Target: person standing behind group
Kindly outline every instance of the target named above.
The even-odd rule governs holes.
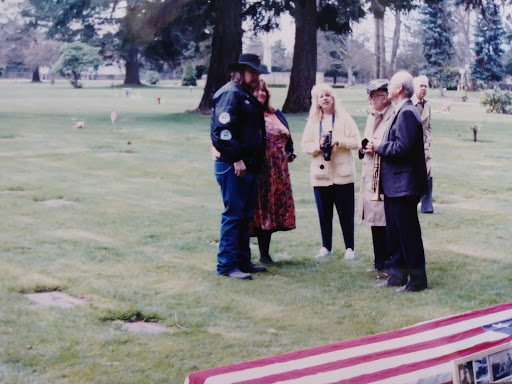
[[[430,147],[431,147],[431,104],[424,98],[427,94],[428,84],[428,79],[425,75],[421,75],[414,78],[414,83],[415,93],[411,99],[413,103],[418,109],[421,118],[423,129],[424,150],[427,170],[428,182],[428,192],[421,197],[421,213],[434,213],[432,198],[433,181],[432,176],[432,159]]]
[[[307,123],[304,132],[301,145],[303,152],[312,155],[310,170],[310,180],[314,190],[314,194],[319,218],[323,246],[318,252],[315,258],[322,258],[332,254],[332,242],[333,208],[335,204],[338,213],[346,250],[344,258],[351,260],[354,256],[354,195],[355,165],[351,150],[357,150],[360,140],[359,130],[353,119],[341,106],[337,105],[333,89],[328,84],[319,84],[314,86],[311,92],[312,96],[312,103]]]
[[[295,159],[293,142],[287,121],[281,111],[274,108],[270,102],[270,93],[264,80],[260,78],[258,88],[254,91],[254,95],[263,106],[265,119],[266,139],[265,160],[258,177],[255,212],[251,227],[251,234],[257,236],[260,255],[260,262],[267,264],[275,263],[269,253],[271,237],[273,232],[295,229],[295,210],[290,178],[288,163]]]
[[[257,55],[247,53],[239,56],[239,61],[230,65],[231,80],[214,94],[211,121],[211,137],[213,146],[218,153],[214,165],[215,176],[220,188],[225,210],[222,212],[219,246],[217,257],[217,274],[239,279],[252,279],[251,273],[267,271],[265,267],[254,265],[251,261],[249,225],[253,217],[256,193],[257,174],[264,162],[265,148],[265,125],[262,104],[252,95],[259,83],[260,73],[269,73],[261,68],[260,59]]]
[[[407,72],[399,71],[391,78],[388,89],[388,97],[394,105],[395,114],[391,124],[386,131],[380,144],[369,142],[365,151],[376,151],[381,158],[381,184],[383,188],[388,252],[392,258],[389,263],[390,269],[390,277],[381,285],[399,287],[396,292],[414,292],[423,290],[427,288],[427,278],[425,266],[425,257],[417,208],[421,195],[425,194],[428,186],[424,152],[423,151],[423,134],[421,120],[417,109],[412,103],[410,99],[414,93],[413,77]]]
[[[371,226],[371,230],[374,253],[374,262],[373,267],[367,271],[377,271],[382,272],[376,277],[383,280],[389,276],[385,271],[386,267],[386,261],[389,259],[386,247],[386,224],[384,208],[384,204],[379,190],[378,179],[375,172],[378,171],[378,166],[379,158],[372,152],[364,153],[364,145],[370,141],[378,146],[388,125],[389,125],[394,114],[394,109],[388,97],[388,80],[384,79],[378,79],[370,82],[366,87],[368,94],[368,99],[371,109],[372,109],[367,119],[363,141],[359,150],[359,157],[363,159],[360,189],[359,204],[359,218]]]

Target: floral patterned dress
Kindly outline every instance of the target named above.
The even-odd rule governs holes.
[[[273,232],[290,230],[296,228],[295,217],[295,211],[288,165],[288,154],[285,150],[285,146],[290,137],[289,131],[274,113],[265,113],[266,137],[266,146],[265,161],[261,171],[258,177],[258,184],[254,217],[250,227],[252,236],[254,236],[256,229],[264,230]]]

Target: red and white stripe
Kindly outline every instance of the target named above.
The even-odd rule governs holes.
[[[225,384],[229,383],[246,384],[278,383],[283,384],[328,384],[333,383],[356,384],[401,384],[452,383],[452,360],[511,341],[512,336],[505,333],[486,331],[482,327],[490,324],[512,319],[512,302],[493,307],[418,324],[407,328],[314,348],[193,373],[187,377],[184,384]]]

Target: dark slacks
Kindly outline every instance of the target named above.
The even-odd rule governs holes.
[[[387,244],[388,254],[392,257],[389,263],[390,269],[390,276],[388,280],[388,284],[397,286],[406,284],[412,288],[421,290],[427,288],[427,279],[425,265],[425,257],[420,225],[418,218],[417,207],[421,196],[408,196],[395,198],[385,197],[384,202],[386,221]]]
[[[333,207],[335,206],[339,217],[342,232],[346,249],[350,248],[354,250],[354,213],[355,209],[354,194],[354,183],[340,185],[333,185],[325,187],[314,187],[314,193],[320,224],[323,247],[332,250]]]
[[[386,226],[371,226],[372,239],[373,243],[375,269],[379,270],[383,270],[388,268],[387,262],[389,259],[387,251],[386,238]]]
[[[421,197],[421,212],[424,213],[432,213],[434,210],[432,200],[433,179],[429,177],[428,182],[428,190],[427,194],[426,194]]]

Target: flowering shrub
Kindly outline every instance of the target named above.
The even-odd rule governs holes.
[[[507,114],[512,112],[512,93],[508,91],[504,91],[496,87],[492,90],[488,90],[483,92],[480,98],[480,103],[486,107],[486,112],[490,113],[494,112]]]

